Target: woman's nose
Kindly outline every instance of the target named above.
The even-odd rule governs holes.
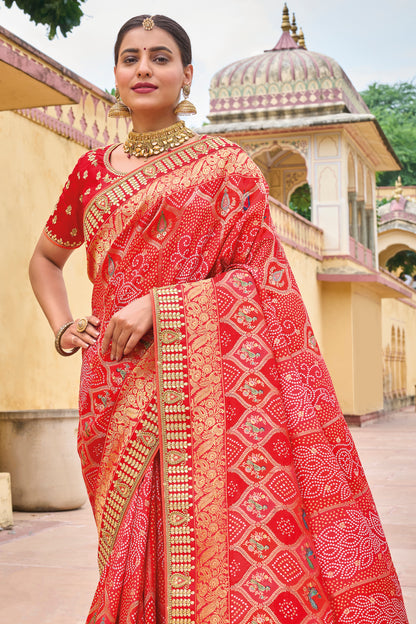
[[[152,73],[150,63],[148,57],[144,54],[140,59],[138,64],[137,67],[137,74],[140,76],[150,76]]]

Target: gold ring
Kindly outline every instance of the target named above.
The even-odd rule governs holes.
[[[76,324],[77,331],[80,333],[83,333],[86,329],[88,325],[89,320],[85,317],[83,317],[78,320]]]

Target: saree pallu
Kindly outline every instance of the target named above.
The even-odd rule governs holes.
[[[101,336],[113,314],[133,300],[151,292],[154,308],[153,332],[144,337],[132,354],[116,363],[100,351],[101,339],[84,353],[81,379],[79,449],[83,471],[99,533],[100,578],[87,624],[404,624],[407,620],[399,586],[375,506],[294,279],[269,217],[267,188],[259,170],[239,147],[221,138],[202,137],[170,154],[161,156],[131,174],[119,177],[91,198],[83,217],[89,272],[94,284],[92,312],[101,319]]]

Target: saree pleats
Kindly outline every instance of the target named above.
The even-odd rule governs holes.
[[[74,176],[78,197],[83,178],[100,180],[84,211],[84,229],[90,277],[94,284],[92,310],[101,320],[99,340],[84,353],[81,377],[79,447],[82,468],[98,529],[100,579],[87,622],[94,624],[403,624],[407,622],[398,582],[370,492],[296,284],[273,227],[268,208],[268,191],[260,171],[239,147],[223,139],[202,137],[124,176],[104,175],[105,161],[97,154],[81,161]],[[102,336],[112,315],[130,302],[150,292],[154,307],[153,330],[139,342],[133,353],[117,362],[101,350]],[[71,236],[69,213],[64,205],[58,223],[68,222],[68,233],[47,231],[62,241]]]

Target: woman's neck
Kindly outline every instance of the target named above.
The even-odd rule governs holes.
[[[161,130],[170,126],[178,122],[179,120],[178,116],[173,113],[162,117],[160,115],[153,117],[135,114],[132,114],[132,128],[135,132],[140,133],[147,133],[156,131]]]

